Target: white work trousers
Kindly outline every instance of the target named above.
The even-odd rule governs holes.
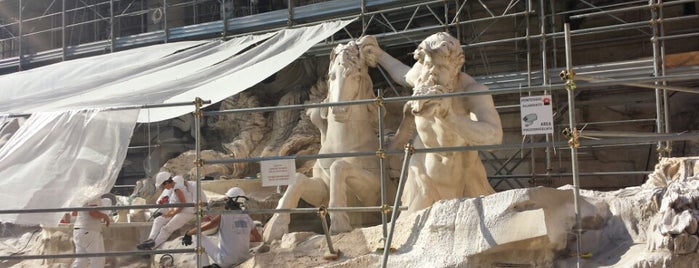
[[[224,268],[235,266],[243,262],[236,263],[230,264],[232,263],[226,263],[226,260],[224,260],[224,256],[222,256],[222,252],[218,245],[212,241],[208,236],[202,235],[201,240],[201,244],[207,254],[201,256],[201,265],[203,266],[210,265],[210,262],[209,258],[213,259],[215,263]],[[196,236],[192,237],[195,238]]]
[[[194,213],[185,212],[181,212],[171,217],[166,217],[162,216],[156,217],[154,221],[149,235],[149,239],[153,239],[155,243],[154,249],[159,247],[162,243],[166,241],[172,233],[182,227],[194,217]]]
[[[212,241],[207,236],[203,235],[201,237],[201,244],[204,249],[206,253],[205,255],[201,255],[201,265],[204,266],[210,265],[209,257],[211,257],[214,261],[214,263],[221,264],[220,261],[220,248]],[[196,239],[196,236],[192,237]]]
[[[90,253],[100,253],[104,252],[104,246],[103,237],[100,231],[94,231],[75,229],[73,235],[75,247],[75,254]],[[105,265],[105,257],[91,257],[87,258],[76,258],[73,263],[72,268],[81,268],[88,267],[88,261],[90,264],[89,268],[103,268]]]

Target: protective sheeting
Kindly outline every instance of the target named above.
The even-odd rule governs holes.
[[[23,78],[0,77],[3,94],[10,94],[0,101],[0,111],[6,113],[32,113],[50,111],[61,111],[85,108],[104,108],[145,104],[156,104],[194,101],[196,96],[215,103],[255,85],[297,59],[311,47],[346,26],[350,21],[335,21],[302,28],[281,30],[274,33],[256,36],[243,36],[225,42],[215,41],[206,44],[187,42],[181,46],[168,45],[165,51],[159,53],[160,57],[154,57],[152,49],[142,49],[129,53],[121,52],[130,59],[119,66],[119,60],[103,57],[82,59],[79,64],[72,63],[58,64],[23,74]],[[194,106],[143,109],[139,117],[138,122],[154,122],[176,117],[193,111]],[[254,44],[258,44],[243,53],[239,53]],[[108,65],[102,64],[104,60],[114,61]],[[74,67],[81,72],[72,72]],[[5,93],[5,88],[13,89]],[[177,53],[172,50],[184,50]]]
[[[40,208],[50,208],[79,206],[89,198],[109,191],[114,184],[123,162],[132,134],[138,110],[102,112],[95,110],[78,111],[43,113],[32,115],[7,142],[0,150],[0,197],[3,209]],[[24,213],[19,215],[15,214],[0,214],[0,222],[13,222],[19,224],[35,224],[56,225],[63,213]]]
[[[176,52],[199,46],[206,43],[205,41],[171,43],[135,49],[86,58],[76,59],[16,73],[0,76],[0,87],[3,97],[0,101],[0,113],[27,113],[47,111],[47,109],[41,109],[41,105],[71,96],[80,94],[115,80],[126,79],[137,75],[146,70],[165,64],[173,58]],[[186,53],[177,53],[178,56]]]
[[[187,106],[133,110],[114,110],[109,108],[129,106],[193,101],[197,97],[215,103],[255,85],[295,60],[313,46],[341,29],[352,21],[336,21],[297,29],[287,29],[264,35],[238,37],[228,41],[186,42],[159,45],[66,62],[0,77],[0,87],[3,97],[0,102],[0,198],[3,202],[0,209],[33,209],[81,206],[87,199],[108,191],[112,188],[123,163],[135,122],[154,122],[176,117],[194,111],[194,106]],[[0,222],[11,222],[19,224],[33,224],[56,225],[63,213],[27,213],[18,215],[0,214]],[[8,114],[32,114],[27,120],[4,116]]]

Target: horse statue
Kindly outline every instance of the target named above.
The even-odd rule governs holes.
[[[380,206],[380,167],[378,159],[373,155],[363,157],[349,157],[325,158],[316,160],[310,178],[300,173],[296,174],[295,182],[289,186],[278,204],[277,209],[296,208],[301,199],[314,206],[325,205],[330,208],[356,206]],[[314,125],[318,127],[321,133],[321,147],[318,154],[376,151],[378,147],[378,108],[373,104],[336,106],[309,109],[308,113]],[[362,43],[351,41],[344,45],[340,44],[333,49],[330,55],[330,63],[328,73],[328,95],[324,102],[337,102],[353,100],[372,99],[376,97],[371,79],[368,73],[368,67],[362,55]],[[291,216],[287,213],[275,213],[264,229],[263,238],[266,243],[281,238],[287,231]],[[347,212],[329,212],[331,224],[329,232],[336,233],[351,231],[353,223],[361,222],[360,215],[351,219]]]

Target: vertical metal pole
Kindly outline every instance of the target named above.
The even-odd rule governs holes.
[[[653,76],[665,75],[665,38],[658,42],[665,34],[663,26],[663,0],[657,0],[651,8],[652,16],[651,25],[653,29],[653,37],[651,37],[653,44]],[[662,117],[663,127],[662,129],[658,128],[658,133],[670,133],[670,113],[668,105],[668,99],[667,90],[663,89],[656,89],[656,98],[658,98],[658,90],[662,96],[661,102],[662,104],[660,114]],[[658,151],[669,158],[672,154],[672,141],[665,141],[665,144],[662,148],[658,143]],[[663,85],[667,85],[667,81],[662,81],[662,86]],[[661,82],[656,81],[655,85],[661,84]]]
[[[552,30],[551,31],[552,33],[556,33],[556,19],[555,0],[549,0],[549,7],[551,16],[550,17],[551,25],[550,25]],[[552,43],[552,60],[553,66],[554,68],[558,67],[557,62],[557,43],[557,38],[553,38],[551,39]]]
[[[65,61],[67,56],[66,32],[66,6],[65,4],[66,0],[62,0],[62,7],[61,14],[62,12],[61,23],[61,33],[62,53],[62,58],[61,56],[62,61]]]
[[[458,40],[463,43],[461,37],[462,33],[461,35],[460,16],[460,12],[455,14],[456,36],[457,40]],[[457,7],[457,11],[459,10],[458,7],[460,7],[460,1],[458,0],[454,0],[455,2],[455,6]]]
[[[168,17],[168,9],[167,0],[163,0],[163,19],[164,39],[164,43],[168,43],[169,39]]]
[[[545,25],[546,25],[545,6],[545,0],[540,0],[539,16],[540,36],[540,51],[542,62],[542,85],[548,85],[547,60],[547,45]]]
[[[667,90],[663,89],[663,102],[664,104],[663,109],[664,119],[665,125],[664,133],[670,133],[670,122],[669,103],[668,94]],[[666,71],[665,66],[666,62],[665,55],[665,39],[660,40],[660,71],[663,77],[666,75]],[[659,8],[658,12],[659,16],[658,27],[659,33],[659,37],[664,37],[664,27],[663,22],[664,18],[663,11],[663,0],[658,0],[658,4]],[[672,157],[672,141],[665,141],[665,146],[664,150],[667,157]],[[667,85],[667,81],[662,81],[662,85],[665,86]]]
[[[530,15],[529,15],[532,10],[532,0],[528,0],[526,8],[527,12],[525,15],[525,26],[526,45],[527,71],[527,86],[531,88],[532,82],[532,75],[531,77],[532,69],[532,64],[531,57],[532,59],[530,32]],[[530,149],[531,155],[531,166],[532,182],[536,182],[537,178],[535,177],[536,171],[536,148]],[[534,143],[534,137],[530,135],[530,143]]]
[[[652,36],[651,38],[653,54],[653,74],[655,77],[659,76],[659,64],[658,60],[659,56],[658,39],[658,23],[659,23],[657,11],[657,5],[655,5],[654,0],[649,0],[651,15],[650,26],[652,30]],[[656,133],[662,133],[664,130],[664,124],[662,108],[664,104],[662,101],[663,99],[662,97],[663,91],[657,88],[655,89],[656,109]],[[658,155],[658,160],[664,156],[663,151],[663,141],[658,141],[656,150]],[[659,84],[657,81],[653,83],[657,85]]]
[[[222,37],[225,38],[227,34],[228,28],[228,21],[226,11],[226,0],[224,0],[220,2],[221,4],[220,8],[223,25]]]
[[[23,44],[22,39],[23,31],[22,27],[23,23],[22,13],[23,5],[23,1],[19,0],[18,11],[19,11],[18,16],[19,17],[18,30],[18,71],[22,71],[23,69],[23,64],[22,66],[23,60]]]
[[[144,33],[148,31],[148,25],[147,25],[149,21],[147,18],[149,16],[141,16],[141,25],[140,33]],[[141,1],[140,10],[145,10],[146,8],[146,6],[145,1]]]
[[[203,102],[198,96],[195,100],[194,122],[195,138],[195,158],[196,156],[195,165],[196,186],[195,203],[197,204],[196,209],[197,209],[195,217],[196,219],[196,243],[197,247],[196,260],[196,267],[201,267],[201,256],[204,250],[201,244],[201,221],[203,210],[203,206],[200,199],[201,179],[201,168],[203,164],[201,157],[201,133],[200,129],[201,125],[201,121],[203,114],[201,109]]]
[[[525,33],[526,47],[527,53],[526,51],[527,65],[527,84],[530,88],[531,86],[531,64],[532,66],[531,57],[531,50],[530,27],[530,13],[532,4],[531,0],[530,0],[528,1],[527,2],[527,12],[525,15]]]
[[[193,23],[194,25],[198,24],[197,11],[197,0],[192,0],[192,12]]]
[[[293,24],[293,2],[292,0],[288,0],[287,2],[288,14],[287,23],[287,27],[291,27]]]
[[[444,23],[445,21],[444,27],[444,31],[447,32],[448,32],[449,21],[448,17],[449,7],[448,1],[444,1]]]
[[[545,6],[545,0],[540,0],[539,18],[541,38],[540,41],[540,53],[542,60],[542,85],[546,85],[549,84],[549,79],[547,67],[547,45],[545,25],[546,25]],[[546,183],[549,184],[551,183],[551,178],[550,176],[552,168],[551,165],[551,146],[546,146],[545,150],[546,166]],[[549,144],[551,140],[551,135],[545,134],[546,143]],[[548,94],[549,92],[547,89],[543,94]]]
[[[391,223],[388,235],[384,242],[384,245],[382,263],[381,267],[386,268],[388,257],[390,251],[391,243],[395,227],[396,220],[400,205],[401,198],[403,191],[404,185],[407,178],[406,178],[408,166],[411,157],[414,151],[412,144],[408,143],[404,148],[404,155],[398,189],[394,202],[391,219]]]
[[[564,24],[566,63],[566,87],[568,96],[569,114],[569,127],[571,130],[572,136],[568,143],[571,150],[571,169],[573,178],[574,194],[575,217],[576,223],[575,227],[577,235],[577,267],[580,268],[580,258],[582,247],[582,232],[579,197],[579,182],[577,150],[578,145],[578,132],[575,125],[574,89],[576,88],[574,80],[574,73],[572,69],[572,54],[571,47],[570,26],[568,22]]]
[[[114,7],[114,0],[110,0],[110,31],[111,37],[110,52],[115,52],[116,41],[115,26]]]
[[[365,32],[367,27],[365,19],[366,5],[366,0],[360,0],[361,10],[361,14],[360,14],[362,22],[362,36],[364,36],[366,32]]]
[[[384,208],[387,206],[386,201],[386,167],[385,163],[384,140],[383,142],[384,134],[384,128],[383,115],[384,111],[383,92],[379,87],[378,94],[376,103],[378,106],[378,127],[379,149],[380,181],[380,189],[381,203]],[[387,231],[387,210],[383,209],[381,210],[382,224],[382,238],[386,239]]]

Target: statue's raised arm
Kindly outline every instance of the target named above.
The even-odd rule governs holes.
[[[359,38],[358,43],[364,47],[364,51],[366,51],[365,58],[366,61],[370,67],[376,67],[378,63],[386,70],[394,81],[402,86],[411,87],[415,85],[406,79],[406,75],[410,70],[411,68],[393,57],[380,48],[375,37],[370,35]]]
[[[414,144],[416,148],[432,148],[498,144],[502,142],[502,124],[490,94],[479,94],[463,97],[454,97],[413,100],[406,103],[403,121],[395,138],[389,142],[389,148],[395,148],[407,142],[410,136],[403,132],[417,132]],[[395,82],[413,88],[413,95],[432,95],[459,92],[486,91],[487,87],[477,82],[470,76],[460,70],[465,60],[459,41],[447,33],[439,32],[424,39],[412,54],[416,62],[411,68],[394,58],[380,48],[375,38],[370,36],[362,38],[360,42],[371,44],[367,62],[377,64],[384,68]],[[461,152],[416,154],[412,157],[404,194],[402,197],[403,203],[409,206],[409,211],[415,211],[429,206],[441,199],[472,197],[494,193],[487,179],[485,169],[481,162],[477,151],[463,151]]]

